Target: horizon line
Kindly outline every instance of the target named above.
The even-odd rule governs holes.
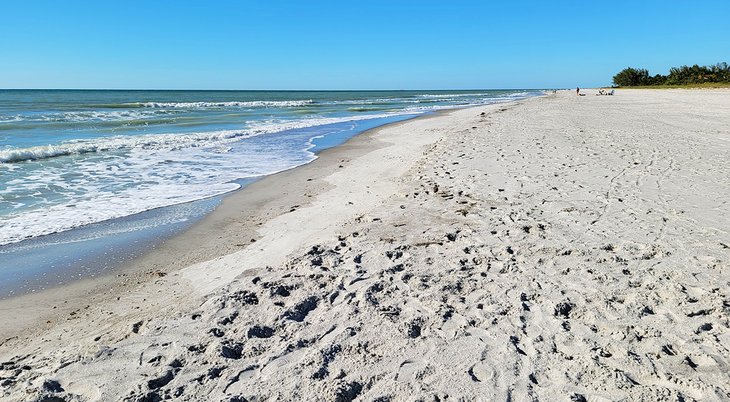
[[[473,91],[496,90],[543,90],[560,89],[558,88],[540,88],[536,87],[532,88],[526,87],[521,88],[477,88],[455,89],[437,89],[433,88],[427,89],[422,88],[416,89],[176,89],[154,88],[147,89],[133,88],[0,88],[0,91],[91,91],[220,91],[241,92],[245,91],[250,92],[352,92],[357,91],[361,92],[396,91],[406,92],[407,91]]]

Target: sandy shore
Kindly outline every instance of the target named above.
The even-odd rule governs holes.
[[[308,204],[313,196],[332,186],[324,178],[348,163],[349,159],[384,146],[382,142],[373,140],[374,130],[364,133],[337,147],[325,150],[318,155],[318,159],[304,166],[272,175],[248,185],[244,191],[238,191],[226,196],[221,206],[190,229],[158,246],[153,250],[115,270],[112,274],[75,281],[69,284],[52,288],[40,293],[27,294],[7,300],[0,300],[0,315],[7,324],[0,327],[0,342],[16,337],[30,337],[67,319],[70,314],[106,300],[113,300],[129,293],[138,287],[186,267],[239,251],[255,242],[259,236],[258,230],[264,222]],[[388,126],[396,126],[402,123],[394,123]]]
[[[393,125],[361,135],[307,166],[268,178],[229,198],[210,218],[139,263],[131,276],[0,304],[3,340],[0,346],[0,396],[4,400],[158,400],[165,399],[231,401],[296,400],[350,401],[479,400],[730,400],[730,232],[730,90],[631,90],[608,97],[576,97],[572,91],[509,104],[459,110]]]

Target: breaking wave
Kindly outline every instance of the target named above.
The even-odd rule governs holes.
[[[55,145],[36,146],[25,148],[14,148],[0,150],[0,163],[14,163],[52,158],[56,157],[100,152],[126,150],[126,149],[169,150],[198,147],[211,147],[253,136],[290,130],[358,120],[373,119],[415,113],[412,109],[400,112],[381,114],[374,114],[337,118],[316,118],[296,120],[264,120],[249,123],[249,128],[241,130],[223,130],[207,132],[179,134],[160,134],[116,136],[99,138],[91,140],[74,140]]]
[[[217,102],[138,102],[117,104],[105,105],[97,105],[97,107],[118,108],[166,108],[199,109],[222,108],[268,108],[291,107],[302,107],[312,105],[316,102],[312,100],[292,100],[288,101],[239,101]]]

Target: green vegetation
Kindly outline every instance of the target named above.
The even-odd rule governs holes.
[[[730,88],[730,82],[723,83],[703,83],[693,84],[671,85],[650,85],[628,86],[620,87],[623,89],[691,89],[698,88],[696,89],[707,88]]]
[[[727,63],[724,62],[713,65],[707,66],[699,66],[699,65],[675,67],[671,68],[668,75],[658,75],[650,76],[648,70],[629,67],[621,71],[613,77],[613,83],[615,86],[626,87],[649,86],[647,87],[683,87],[687,86],[708,87],[726,87],[730,82],[730,67]]]

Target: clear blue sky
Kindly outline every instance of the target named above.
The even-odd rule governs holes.
[[[0,88],[129,88],[152,89],[386,89],[535,88],[609,85],[612,75],[626,66],[647,67],[651,73],[664,73],[672,66],[730,61],[730,1],[643,1],[639,0],[513,1],[406,0],[326,1],[162,1],[61,1],[1,0],[0,5]]]

